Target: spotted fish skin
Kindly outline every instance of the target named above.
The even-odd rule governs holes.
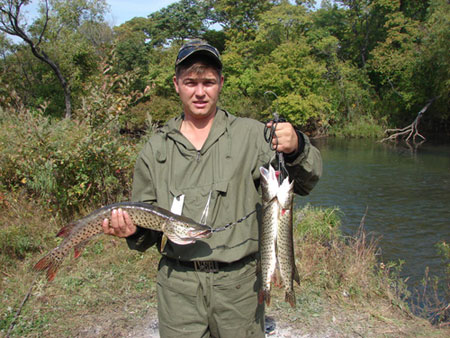
[[[134,224],[143,228],[160,231],[172,241],[181,245],[192,243],[197,239],[202,238],[207,238],[211,236],[211,229],[209,226],[200,224],[187,217],[176,215],[165,209],[145,203],[137,202],[122,202],[105,206],[92,212],[92,213],[64,227],[58,232],[57,236],[65,238],[59,245],[52,250],[38,262],[34,265],[33,269],[37,271],[47,270],[47,278],[49,282],[53,280],[59,267],[72,248],[74,249],[76,258],[80,255],[81,251],[91,238],[99,234],[103,233],[102,224],[105,218],[110,219],[112,210],[122,209],[127,212]]]
[[[293,288],[293,281],[300,281],[298,273],[295,264],[293,237],[292,215],[293,211],[293,182],[289,184],[289,178],[285,178],[279,185],[276,173],[271,165],[268,169],[260,167],[261,177],[261,183],[263,207],[263,213],[262,226],[260,238],[260,263],[262,278],[262,286],[259,292],[259,303],[261,304],[265,301],[267,305],[270,305],[270,294],[272,283],[276,285],[283,285],[285,290],[285,299],[293,308],[295,305],[295,294]]]
[[[290,185],[288,178],[285,178],[279,188],[277,195],[277,199],[279,207],[277,239],[277,259],[280,272],[281,282],[285,290],[285,301],[289,303],[291,307],[295,307],[296,301],[293,286],[294,279],[300,285],[300,279],[296,268],[294,252],[293,231],[293,198],[294,194],[293,189],[293,181]]]

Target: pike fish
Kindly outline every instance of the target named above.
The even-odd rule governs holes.
[[[262,287],[259,293],[259,303],[261,304],[265,301],[267,305],[270,305],[270,294],[272,283],[276,285],[283,285],[285,292],[285,301],[294,307],[296,302],[293,286],[294,279],[299,285],[300,279],[295,264],[293,240],[292,213],[293,215],[293,182],[289,184],[289,178],[285,178],[281,184],[278,183],[277,174],[271,165],[268,169],[260,167],[263,207],[263,216],[261,234],[261,245],[260,249],[262,281]]]
[[[62,262],[73,247],[75,259],[79,257],[83,249],[90,239],[99,234],[103,233],[102,224],[105,218],[110,219],[112,211],[120,208],[128,213],[134,224],[143,228],[164,232],[161,247],[162,251],[168,239],[177,244],[184,245],[192,243],[201,238],[208,238],[212,235],[210,226],[200,224],[189,218],[177,215],[165,209],[145,203],[137,202],[122,202],[105,206],[76,221],[65,226],[58,232],[57,236],[65,238],[56,248],[52,249],[49,253],[36,263],[33,269],[37,271],[47,270],[46,274],[48,281],[52,281],[55,277],[57,271]]]

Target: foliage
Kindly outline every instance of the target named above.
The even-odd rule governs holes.
[[[94,129],[87,121],[51,120],[38,113],[32,114],[25,112],[17,114],[10,111],[1,111],[0,120],[0,143],[2,150],[0,157],[0,183],[3,189],[11,190],[24,189],[31,195],[66,216],[88,205],[98,205],[111,203],[123,199],[128,199],[130,188],[131,174],[136,152],[133,146],[128,144],[125,139],[118,135],[118,130],[105,124]]]
[[[384,136],[385,130],[385,126],[377,121],[370,115],[366,115],[355,119],[347,123],[343,126],[337,127],[331,126],[329,130],[329,134],[335,136],[339,137],[352,138],[367,138],[378,139]]]
[[[242,0],[209,0],[209,7],[213,9],[211,14],[213,22],[220,23],[228,34],[236,36],[243,32],[242,36],[246,36],[251,37],[253,31],[257,28],[257,24],[259,15],[271,7],[271,0],[252,0],[248,1]]]
[[[324,135],[349,125],[345,134],[352,135],[356,125],[403,125],[410,122],[428,101],[435,99],[421,121],[425,136],[434,131],[447,132],[450,128],[449,98],[450,56],[448,42],[450,9],[446,0],[407,1],[375,0],[327,0],[320,3],[310,0],[289,1],[285,0],[272,1],[184,0],[176,2],[148,16],[135,18],[111,30],[102,19],[108,8],[104,0],[50,1],[49,21],[39,46],[57,61],[72,90],[74,111],[80,110],[90,93],[91,83],[97,83],[102,76],[102,62],[111,55],[109,75],[133,74],[120,92],[126,97],[135,91],[142,92],[148,87],[146,96],[138,102],[129,103],[128,118],[121,117],[121,125],[134,130],[144,128],[147,111],[159,125],[178,112],[178,101],[172,83],[174,59],[181,44],[189,38],[203,38],[220,49],[224,66],[225,84],[220,104],[234,113],[264,120],[272,116],[273,111],[278,110],[294,124],[313,135]],[[24,45],[11,44],[2,37],[0,41],[0,80],[2,93],[6,94],[14,90],[24,105],[37,109],[44,104],[47,115],[60,116],[64,105],[64,96],[56,78],[45,65],[39,64]],[[45,22],[45,11],[43,6],[40,16],[28,26],[33,38],[38,38]],[[274,92],[279,99],[268,102],[265,95],[268,90]],[[377,130],[366,130],[359,134],[375,134]]]
[[[400,11],[390,15],[386,24],[389,29],[385,41],[377,46],[373,52],[373,58],[370,63],[380,80],[380,92],[384,98],[383,102],[386,107],[390,107],[390,115],[397,121],[405,117],[409,120],[413,119],[421,108],[432,99],[438,99],[427,111],[428,120],[444,121],[448,118],[449,76],[450,61],[448,44],[444,42],[449,39],[450,11],[447,1],[434,0],[430,3],[428,21],[422,22],[406,17]]]
[[[111,29],[104,24],[103,19],[107,6],[105,0],[79,0],[73,1],[53,0],[48,2],[41,2],[38,17],[28,24],[22,21],[21,7],[28,5],[29,1],[5,1],[0,3],[2,9],[7,8],[8,4],[14,3],[19,5],[9,12],[20,17],[17,21],[7,19],[8,12],[1,12],[3,20],[0,28],[9,34],[18,36],[24,41],[13,54],[6,57],[6,62],[15,74],[23,74],[25,81],[8,81],[18,91],[28,106],[37,107],[44,101],[50,102],[46,113],[56,116],[62,116],[61,112],[65,110],[68,118],[71,114],[72,98],[75,98],[75,107],[79,103],[76,99],[83,94],[81,90],[84,82],[89,81],[90,77],[97,68],[96,57],[101,55],[111,38]]]
[[[112,70],[110,63],[114,63],[115,54],[110,62],[104,61],[100,63],[100,70],[97,76],[93,77],[91,82],[85,84],[84,91],[88,94],[83,97],[81,107],[74,112],[77,119],[87,122],[93,129],[104,127],[110,128],[114,127],[131,129],[128,117],[126,115],[128,110],[139,100],[145,97],[146,92],[141,92],[133,89],[133,85],[136,77],[135,72],[131,71],[120,74],[115,74]]]
[[[186,0],[180,0],[156,12],[149,15],[149,21],[148,30],[152,45],[157,46],[155,45],[161,46],[170,41],[179,41],[183,42],[185,39],[197,37],[201,36],[203,32],[207,29],[205,25],[206,23],[208,8],[204,1]]]

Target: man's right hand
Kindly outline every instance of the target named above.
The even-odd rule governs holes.
[[[103,232],[107,234],[123,238],[132,235],[137,231],[137,227],[133,223],[128,213],[120,209],[117,210],[113,210],[111,214],[111,223],[106,217],[102,224]]]

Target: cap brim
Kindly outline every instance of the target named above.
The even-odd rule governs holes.
[[[219,57],[214,53],[208,49],[206,48],[202,48],[200,47],[183,56],[183,58],[177,60],[175,65],[177,66],[185,61],[191,57],[195,55],[202,55],[206,56],[210,58],[216,62],[220,69],[222,69],[222,63]]]

